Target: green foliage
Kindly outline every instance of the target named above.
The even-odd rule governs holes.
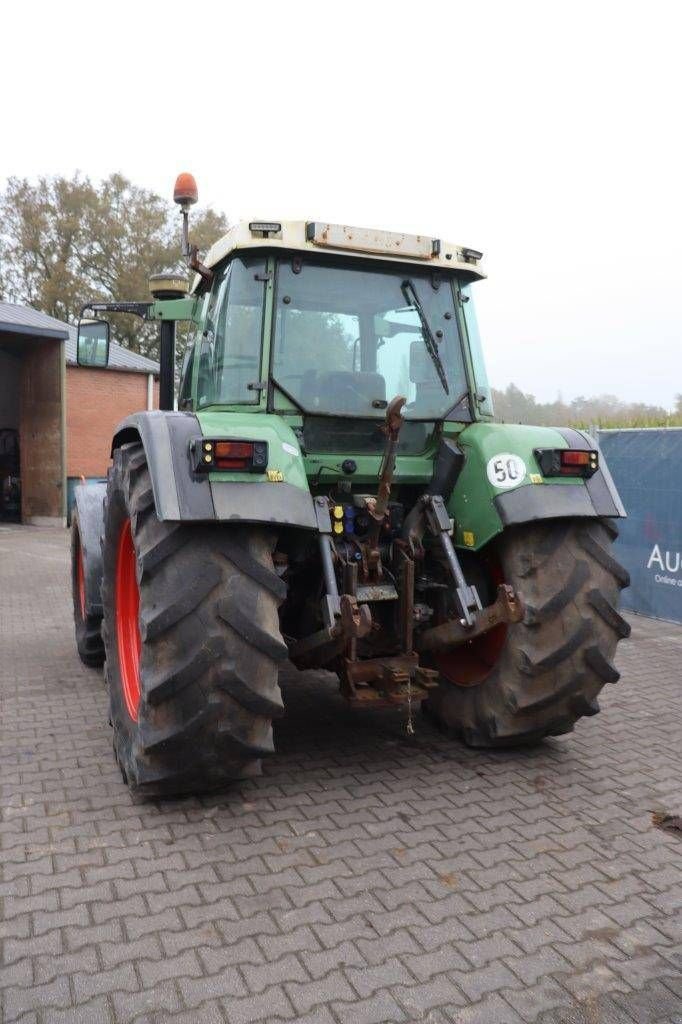
[[[605,428],[614,427],[682,426],[682,395],[677,395],[675,411],[671,414],[661,406],[648,405],[644,403],[625,403],[613,395],[605,394],[588,398],[580,396],[567,403],[559,396],[553,403],[539,403],[532,394],[523,392],[513,383],[503,390],[492,389],[496,420],[504,422],[548,426],[570,425],[585,428],[593,425]]]
[[[74,322],[86,300],[148,300],[148,275],[178,265],[181,223],[175,206],[148,189],[135,186],[121,174],[113,174],[99,184],[77,174],[72,178],[40,178],[35,184],[26,179],[10,178],[0,198],[0,297],[6,301],[26,303],[63,321]],[[111,316],[113,338],[121,344],[152,357],[158,356],[158,329],[130,316]],[[202,252],[228,228],[225,216],[211,209],[193,213],[191,238]]]

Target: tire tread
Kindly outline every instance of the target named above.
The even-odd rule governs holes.
[[[618,612],[619,591],[628,583],[628,574],[609,550],[618,530],[613,522],[574,520],[531,523],[506,531],[498,542],[497,555],[508,582],[516,589],[525,608],[524,621],[510,626],[500,659],[481,683],[463,686],[443,680],[428,695],[426,711],[439,728],[475,747],[515,746],[570,732],[578,719],[599,713],[598,694],[606,683],[615,683],[620,675],[613,662],[617,643],[630,634],[630,626]]]
[[[277,678],[279,663],[288,651],[279,632],[277,608],[286,590],[272,563],[273,532],[258,526],[169,523],[156,518],[150,477],[142,446],[134,443],[116,450],[109,478],[105,516],[103,601],[107,667],[116,756],[129,787],[142,796],[172,796],[221,788],[232,780],[259,775],[262,758],[273,752],[271,719],[283,709]],[[138,562],[142,648],[140,667],[142,693],[137,724],[131,722],[123,703],[118,678],[113,580],[115,567],[117,530],[126,516],[131,520]]]

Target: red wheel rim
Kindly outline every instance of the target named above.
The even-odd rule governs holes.
[[[507,638],[508,628],[506,624],[502,624],[450,652],[439,653],[434,659],[436,666],[445,679],[452,684],[466,687],[475,686],[483,682],[490,674],[499,660]],[[505,582],[502,568],[498,561],[491,559],[487,566],[490,578],[495,587]]]
[[[77,547],[76,566],[76,579],[81,617],[84,621],[86,617],[86,603],[85,578],[82,547],[79,538]]]
[[[117,557],[115,599],[117,643],[122,691],[128,713],[133,720],[137,720],[140,697],[140,684],[139,669],[141,642],[139,627],[139,591],[136,572],[137,566],[130,521],[128,518],[124,523],[119,536]]]

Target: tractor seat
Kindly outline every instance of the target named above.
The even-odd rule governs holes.
[[[305,408],[311,411],[316,410],[350,414],[357,414],[367,413],[373,400],[385,401],[386,394],[385,381],[382,374],[371,372],[335,371],[322,372],[307,370],[303,376],[301,388],[301,399]]]

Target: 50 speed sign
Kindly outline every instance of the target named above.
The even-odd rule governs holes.
[[[522,483],[526,475],[526,466],[523,460],[519,456],[509,453],[500,453],[489,460],[487,464],[487,476],[489,481],[494,487],[507,489],[517,486]]]

